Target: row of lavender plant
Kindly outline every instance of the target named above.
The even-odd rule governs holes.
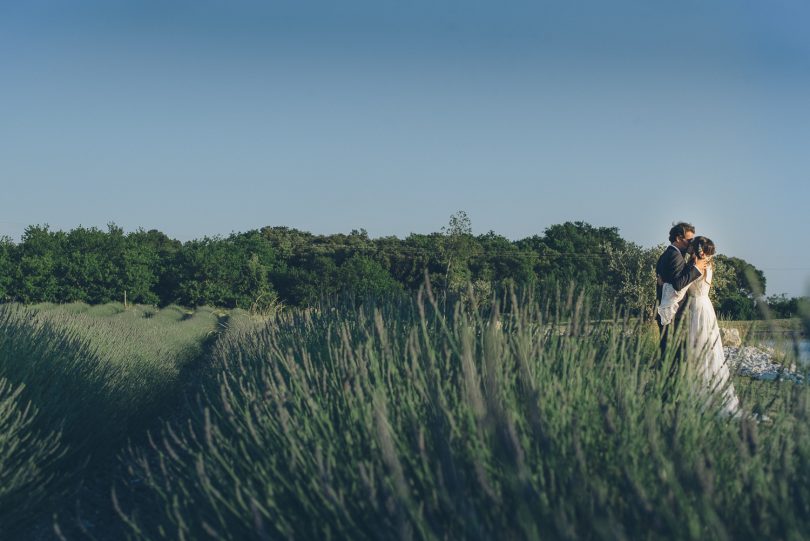
[[[676,363],[671,353],[658,368],[657,330],[652,326],[619,319],[592,325],[585,299],[572,297],[566,308],[551,314],[541,300],[511,297],[477,311],[459,303],[447,310],[426,291],[415,301],[284,313],[265,325],[233,326],[214,349],[215,375],[200,401],[200,408],[186,424],[166,426],[160,438],[130,452],[130,474],[140,488],[140,500],[120,499],[128,487],[116,487],[116,503],[132,539],[694,539],[805,538],[810,534],[810,432],[807,388],[779,382],[754,394],[745,378],[734,381],[746,409],[761,409],[767,401],[772,423],[760,426],[751,418],[729,419],[718,416],[717,405],[708,405],[690,363]]]
[[[18,305],[0,305],[0,539],[14,528],[30,529],[37,516],[54,509],[52,503],[62,500],[71,508],[71,492],[86,473],[88,465],[114,457],[128,438],[136,437],[163,412],[175,393],[182,368],[201,354],[203,341],[217,328],[218,318],[212,309],[201,309],[182,317],[174,317],[178,309],[168,308],[165,317],[160,312],[144,318],[146,310],[80,306],[75,305],[28,308]]]

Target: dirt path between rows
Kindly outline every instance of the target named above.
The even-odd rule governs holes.
[[[111,491],[113,486],[117,487],[116,493],[123,509],[132,509],[141,499],[140,495],[146,496],[139,479],[133,478],[128,472],[124,457],[127,448],[148,445],[147,432],[138,435],[114,455],[98,461],[88,472],[77,488],[72,502],[60,502],[55,504],[51,512],[42,516],[29,531],[18,537],[18,541],[78,541],[82,540],[105,541],[120,541],[126,538],[125,524],[113,506]],[[196,398],[210,372],[212,350],[219,338],[226,331],[229,315],[219,317],[218,330],[207,338],[203,345],[203,352],[199,357],[185,364],[178,375],[179,391],[174,405],[168,414],[155,419],[148,428],[149,433],[158,434],[167,421],[175,425],[184,422],[192,408],[196,407]]]

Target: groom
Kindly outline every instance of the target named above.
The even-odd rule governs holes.
[[[687,263],[684,257],[690,244],[691,239],[695,236],[695,227],[688,223],[682,222],[676,224],[670,229],[669,236],[670,244],[658,259],[656,266],[657,281],[656,296],[659,303],[661,302],[663,283],[670,283],[675,290],[679,291],[701,276],[706,270],[707,261],[693,258]],[[666,350],[668,340],[672,338],[680,323],[685,308],[688,303],[682,302],[672,323],[663,326],[660,317],[656,313],[656,318],[661,336],[660,345],[662,361]],[[676,360],[680,359],[680,351],[676,355]]]

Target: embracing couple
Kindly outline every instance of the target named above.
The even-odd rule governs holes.
[[[709,294],[713,276],[713,257],[716,252],[714,243],[706,237],[695,235],[695,227],[687,223],[678,223],[671,228],[669,235],[670,244],[659,258],[656,267],[658,308],[656,317],[661,335],[661,350],[662,360],[668,346],[674,345],[676,332],[686,332],[686,358],[695,363],[706,390],[713,396],[716,391],[720,392],[721,408],[724,415],[739,416],[739,402],[730,379],[730,372],[726,362],[717,319]],[[682,358],[680,347],[675,355],[676,369]],[[685,315],[688,323],[685,331],[680,327]]]

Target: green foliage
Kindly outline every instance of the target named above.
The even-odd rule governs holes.
[[[741,259],[718,254],[714,259],[716,279],[713,283],[713,298],[717,307],[718,314],[729,319],[754,319],[762,316],[756,305],[756,297],[765,293],[766,281],[763,272],[747,262]]]
[[[596,321],[588,307],[598,303],[570,288],[559,301],[507,293],[499,303],[450,302],[447,307],[425,289],[413,300],[400,295],[382,300],[394,283],[374,252],[357,248],[336,267],[337,278],[382,285],[362,303],[322,304],[316,309],[284,309],[270,316],[236,308],[223,328],[214,309],[112,304],[89,307],[80,303],[0,306],[0,530],[5,537],[21,540],[40,516],[58,512],[59,521],[88,501],[76,502],[78,484],[94,483],[102,501],[111,493],[103,481],[111,459],[130,441],[125,470],[114,480],[118,520],[88,534],[98,538],[123,538],[122,526],[132,539],[323,539],[456,538],[801,539],[810,535],[804,516],[810,500],[810,388],[801,385],[753,382],[740,377],[734,382],[746,411],[768,410],[770,424],[719,418],[689,362],[680,366],[674,382],[665,382],[672,354],[661,371],[652,368],[658,357],[657,328],[624,320]],[[633,258],[653,257],[630,245],[616,254],[629,270],[645,268]],[[176,410],[183,382],[203,394]],[[209,364],[196,365],[208,337],[216,337]],[[159,434],[144,437],[158,416],[171,419]],[[801,301],[798,308],[809,323],[810,309]]]
[[[14,265],[13,256],[14,245],[9,237],[4,236],[0,236],[0,303],[8,301],[12,293],[12,289]]]
[[[159,248],[150,241],[149,233],[140,230],[127,236],[123,252],[120,257],[120,265],[118,271],[119,282],[117,286],[126,290],[128,302],[150,304],[159,304],[160,298],[156,291],[159,282],[162,265],[161,265]],[[115,298],[120,300],[120,288],[118,294]]]
[[[714,305],[718,308],[728,298],[733,295],[740,295],[739,288],[735,288],[736,274],[732,266],[728,264],[721,254],[712,259],[712,286],[709,292],[710,297]],[[727,311],[724,315],[728,316]]]
[[[49,232],[49,226],[30,226],[24,230],[21,243],[16,250],[16,259],[17,267],[15,275],[15,281],[13,298],[25,303],[40,302],[57,302],[59,289],[55,271],[59,242],[64,235],[60,233],[53,233]]]
[[[609,245],[606,249],[609,269],[616,277],[616,291],[619,304],[633,313],[651,320],[655,317],[656,301],[656,294],[654,286],[656,279],[655,266],[658,258],[666,246],[662,245],[649,249],[645,249],[633,243],[626,243],[623,247],[615,248]]]
[[[177,297],[176,292],[178,278],[173,264],[183,244],[156,230],[145,231],[139,230],[127,236],[134,246],[134,251],[142,257],[149,260],[148,271],[142,267],[142,273],[136,272],[128,286],[133,293],[129,295],[133,302],[139,302],[165,305],[174,301]],[[155,280],[148,293],[142,292],[141,287],[148,281],[142,278],[151,274]]]
[[[346,234],[318,235],[285,227],[269,227],[228,236],[206,238],[180,243],[155,230],[126,233],[112,223],[106,230],[79,227],[67,233],[50,231],[47,225],[28,227],[19,245],[0,238],[0,301],[68,303],[79,301],[94,304],[116,301],[164,306],[174,303],[267,311],[281,305],[317,306],[337,296],[360,297],[399,290],[416,291],[427,278],[443,302],[484,300],[493,295],[502,295],[510,288],[566,292],[572,282],[587,290],[600,311],[597,317],[611,317],[615,306],[649,316],[653,308],[655,252],[624,241],[615,227],[595,227],[581,221],[552,225],[541,234],[514,241],[492,232],[474,236],[469,215],[459,210],[438,233],[371,239],[363,229]],[[763,273],[742,259],[718,255],[712,296],[719,313],[730,319],[761,317],[765,282]],[[792,312],[796,300],[773,301],[782,313]],[[552,294],[552,310],[558,302]]]
[[[775,295],[767,297],[767,305],[770,310],[773,317],[783,319],[800,317],[802,313],[801,306],[810,302],[810,298],[806,297],[796,298],[788,298],[785,294]]]
[[[608,249],[621,250],[625,248],[626,242],[619,235],[617,227],[595,227],[583,222],[568,222],[547,228],[543,238],[535,244],[540,256],[540,275],[542,280],[549,283],[605,284],[612,287],[617,279],[608,263]]]
[[[359,297],[384,297],[388,295],[402,292],[403,288],[390,274],[385,268],[376,261],[367,256],[355,254],[344,262],[337,271],[337,278],[340,284]]]
[[[176,257],[174,271],[178,277],[176,302],[187,305],[194,306],[209,304],[226,307],[237,307],[248,308],[258,299],[272,293],[268,279],[275,262],[274,251],[267,240],[256,231],[244,234],[234,235],[225,240],[217,238],[207,238],[191,241],[183,245]]]
[[[0,306],[0,376],[18,385],[25,384],[24,398],[31,401],[39,411],[39,420],[46,426],[64,425],[63,437],[78,454],[100,449],[118,440],[115,435],[126,434],[141,415],[160,407],[162,397],[166,396],[184,364],[200,355],[202,341],[215,327],[217,316],[209,309],[201,308],[189,316],[169,319],[158,317],[124,317],[123,305],[103,305],[78,313],[58,309],[32,310],[15,305]],[[51,383],[59,380],[58,387]]]
[[[445,278],[443,290],[454,296],[464,296],[468,284],[473,280],[470,263],[473,257],[480,256],[479,248],[472,234],[471,222],[465,211],[459,211],[450,217],[448,226],[441,228],[444,236],[439,246],[442,257],[446,263]]]
[[[129,438],[140,436],[149,424],[175,402],[181,371],[202,354],[203,341],[216,329],[218,318],[211,309],[203,308],[181,317],[145,317],[148,308],[125,311],[122,305],[104,305],[79,311],[78,305],[42,305],[38,310],[15,305],[2,305],[0,309],[0,528],[16,521],[18,500],[26,512],[47,511],[52,503],[74,492],[86,468],[108,458]]]
[[[617,322],[594,324],[576,294],[555,319],[545,317],[545,301],[511,300],[502,317],[497,306],[473,313],[459,302],[447,318],[437,300],[423,297],[412,304],[382,304],[373,309],[287,312],[263,326],[240,324],[225,335],[214,349],[215,375],[189,425],[167,425],[160,443],[132,451],[129,474],[140,481],[138,505],[118,505],[132,539],[447,539],[702,539],[807,538],[810,528],[805,518],[810,499],[810,392],[805,386],[771,387],[756,397],[735,381],[746,408],[778,396],[770,426],[720,418],[699,386],[697,373],[685,363],[669,386],[671,400],[661,399],[671,355],[663,371],[651,369],[658,352],[656,329]],[[115,494],[128,495],[120,484]]]
[[[0,532],[7,532],[31,520],[31,516],[37,506],[49,496],[53,477],[52,466],[64,453],[58,432],[53,432],[43,435],[34,428],[34,420],[38,412],[29,404],[24,406],[19,399],[24,386],[13,388],[6,379],[0,377]]]
[[[413,290],[417,289],[424,283],[426,274],[433,287],[438,290],[443,290],[447,274],[447,259],[443,248],[444,236],[439,233],[425,234],[411,234],[402,241],[399,248],[389,240],[386,245],[394,253],[391,268],[392,275],[408,289]]]
[[[300,264],[293,264],[287,263],[272,275],[273,282],[278,288],[282,300],[291,304],[302,306],[316,306],[324,299],[333,297],[341,290],[336,280],[338,269],[335,260],[329,257],[313,253],[296,257],[296,262],[305,262]]]
[[[12,273],[14,280],[6,289],[12,299],[24,302],[85,302],[96,304],[123,299],[125,291],[131,302],[156,303],[159,297],[154,291],[158,281],[159,255],[143,238],[141,231],[125,236],[122,229],[110,223],[106,232],[98,229],[78,227],[67,233],[49,231],[48,227],[30,226],[24,234],[20,245],[11,250],[17,271],[2,273],[7,277]]]
[[[472,275],[481,280],[500,285],[505,289],[518,285],[532,287],[537,284],[537,277],[534,272],[534,268],[538,261],[538,254],[530,250],[521,250],[517,244],[502,236],[498,235],[492,230],[487,233],[476,237],[476,242],[480,247],[479,252],[480,256],[472,259],[470,263]]]

